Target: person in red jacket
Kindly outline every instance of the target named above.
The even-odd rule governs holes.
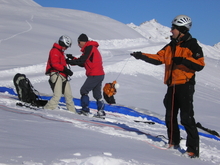
[[[65,35],[63,35],[59,38],[58,43],[54,43],[52,48],[50,51],[49,56],[46,67],[46,75],[50,76],[49,81],[51,87],[53,91],[53,96],[44,107],[44,109],[50,109],[52,110],[56,108],[62,95],[63,94],[65,98],[66,102],[67,109],[72,112],[76,113],[76,112],[73,100],[73,96],[72,96],[70,84],[68,80],[68,76],[72,76],[73,72],[69,69],[67,67],[66,59],[64,53],[65,50],[71,46],[72,42],[71,38]]]
[[[98,113],[97,111],[97,117],[102,117],[106,115],[104,109],[104,102],[102,99],[102,94],[101,92],[102,84],[105,75],[103,67],[102,57],[98,49],[99,44],[95,41],[89,41],[87,35],[85,34],[81,34],[78,38],[78,44],[81,49],[82,55],[78,58],[74,57],[71,55],[68,57],[72,59],[71,60],[67,59],[67,63],[71,65],[77,65],[85,68],[86,72],[87,79],[86,80],[82,86],[80,90],[81,98],[81,104],[82,108],[80,112],[78,113],[81,114],[87,115],[90,111],[89,106],[89,97],[88,95],[91,90],[93,92],[93,96],[96,100]]]
[[[193,97],[195,90],[195,71],[200,71],[205,67],[203,52],[196,39],[192,37],[189,31],[192,25],[191,18],[185,15],[179,15],[174,18],[172,22],[172,26],[171,31],[172,34],[170,43],[166,45],[159,51],[155,54],[144,53],[140,52],[134,52],[130,54],[136,58],[155,65],[165,64],[165,70],[164,83],[168,86],[166,95],[165,96],[163,102],[166,109],[165,122],[166,122],[168,138],[169,138],[168,144],[168,148],[178,148],[180,141],[180,133],[177,116],[180,109],[180,115],[181,123],[185,128],[187,134],[186,145],[187,146],[186,155],[192,158],[199,157],[199,136],[194,117],[193,102]]]

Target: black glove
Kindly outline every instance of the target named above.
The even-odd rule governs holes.
[[[67,64],[70,64],[72,60],[71,60],[67,58],[66,61]]]
[[[142,55],[142,52],[134,52],[130,54],[132,56],[136,58],[137,59],[141,59]]]
[[[66,67],[65,66],[63,72],[68,76],[72,76],[73,74],[73,72],[69,69]]]
[[[72,60],[66,59],[66,63],[72,65],[78,65],[76,61],[77,60]]]
[[[75,57],[71,54],[66,54],[66,57],[72,59]]]
[[[175,64],[178,65],[182,64],[183,58],[184,57],[173,57],[172,59]]]

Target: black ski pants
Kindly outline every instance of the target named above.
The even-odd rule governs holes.
[[[86,80],[80,90],[80,94],[83,95],[88,95],[88,94],[91,90],[93,93],[93,97],[97,100],[103,99],[102,98],[102,92],[101,94],[102,88],[101,90],[102,86],[102,82],[104,79],[104,75],[99,75],[101,76],[88,76]]]
[[[189,152],[194,152],[198,157],[199,155],[199,136],[194,117],[193,102],[194,89],[194,85],[190,84],[191,83],[187,83],[185,84],[177,85],[169,87],[168,86],[167,92],[164,99],[164,105],[166,109],[165,122],[166,122],[168,138],[169,138],[169,144],[179,145],[180,141],[180,131],[178,125],[178,119],[177,117],[179,109],[180,111],[180,117],[181,123],[184,127],[186,131],[187,135],[186,144],[188,153]]]
[[[89,112],[89,97],[88,95],[91,90],[93,94],[93,96],[97,102],[97,109],[100,110],[102,106],[103,108],[103,103],[101,102],[102,96],[101,90],[102,86],[102,82],[104,79],[104,75],[101,75],[97,76],[88,76],[86,80],[82,86],[80,90],[81,98],[81,102],[82,110],[88,112]]]

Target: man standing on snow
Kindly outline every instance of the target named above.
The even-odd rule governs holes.
[[[89,41],[87,35],[85,34],[81,34],[78,38],[78,45],[81,49],[82,55],[78,58],[76,58],[71,55],[68,56],[73,60],[66,59],[67,63],[71,65],[78,65],[85,68],[86,70],[86,74],[87,78],[80,90],[81,98],[81,104],[82,108],[80,112],[78,113],[81,114],[87,115],[90,111],[89,106],[89,97],[88,95],[91,90],[93,92],[93,96],[96,100],[97,104],[97,108],[98,112],[97,113],[97,117],[103,117],[105,116],[104,107],[104,103],[102,99],[101,89],[102,85],[102,81],[104,80],[104,74],[105,76],[104,70],[102,64],[102,58],[100,53],[98,49],[99,44],[95,41]]]
[[[72,95],[71,90],[70,84],[67,78],[73,75],[73,72],[69,69],[67,68],[66,59],[64,55],[64,51],[68,48],[71,47],[72,42],[70,37],[64,35],[59,38],[58,43],[54,43],[52,49],[50,50],[49,57],[47,62],[46,71],[46,75],[50,76],[49,82],[51,87],[53,91],[53,96],[44,107],[45,109],[49,109],[54,110],[57,106],[62,95],[63,93],[66,101],[66,103],[67,109],[72,112],[76,113]]]
[[[164,82],[168,87],[167,92],[164,99],[164,104],[166,111],[165,119],[169,141],[168,142],[168,148],[175,148],[179,146],[180,140],[180,133],[177,119],[178,111],[180,108],[180,115],[181,123],[185,128],[187,135],[187,139],[186,144],[187,148],[186,153],[190,158],[199,157],[199,138],[198,131],[196,127],[194,116],[193,103],[193,98],[195,82],[195,72],[203,69],[205,65],[204,61],[203,52],[201,48],[198,44],[196,39],[192,37],[189,31],[192,25],[191,18],[185,15],[179,15],[173,19],[172,24],[171,32],[172,34],[171,38],[171,42],[156,54],[151,54],[139,52],[134,52],[130,54],[137,59],[140,59],[152,64],[156,65],[165,64],[165,73]]]

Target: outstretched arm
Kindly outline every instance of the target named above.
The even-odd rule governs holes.
[[[140,59],[144,61],[155,65],[159,65],[163,63],[162,62],[158,60],[150,58],[146,55],[145,55],[141,52],[134,52],[130,54],[132,56],[136,58],[136,59]]]

